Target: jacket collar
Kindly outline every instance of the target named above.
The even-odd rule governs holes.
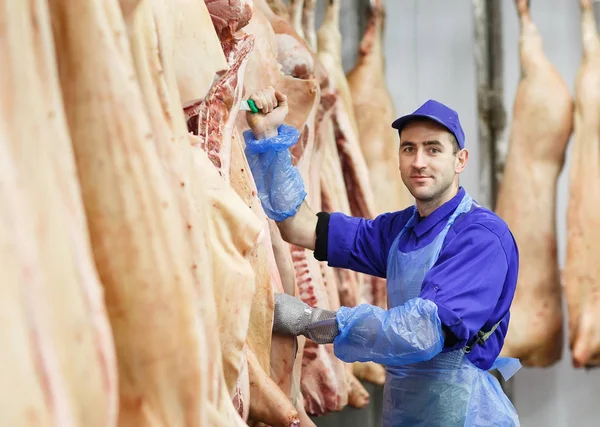
[[[462,185],[455,196],[434,211],[428,216],[422,219],[415,206],[414,214],[415,216],[412,228],[414,229],[414,232],[419,238],[429,231],[441,221],[446,220],[456,210],[466,193]]]

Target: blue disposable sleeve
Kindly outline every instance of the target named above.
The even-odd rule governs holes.
[[[431,301],[419,298],[414,298],[402,305],[386,311],[379,307],[365,304],[360,305],[352,308],[342,307],[338,310],[336,319],[338,324],[339,333],[334,342],[334,353],[341,360],[349,363],[357,361],[361,362],[372,361],[380,364],[394,366],[410,364],[428,360],[440,353],[443,347],[444,339],[440,320],[437,313],[437,306]]]
[[[245,152],[256,185],[263,209],[268,217],[279,222],[291,216],[295,215],[306,196],[303,180],[297,168],[292,165],[292,160],[289,148],[297,142],[300,134],[298,130],[291,126],[281,125],[278,129],[278,136],[258,140],[254,138],[252,131],[248,130],[243,133],[246,145]]]

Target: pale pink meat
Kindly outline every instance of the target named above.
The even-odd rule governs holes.
[[[222,40],[233,35],[239,30],[247,25],[253,15],[252,0],[204,0],[208,9],[218,36]]]
[[[272,8],[268,5],[266,0],[254,0],[255,7],[261,10],[268,19],[275,34],[275,38],[277,55],[277,60],[281,66],[281,71],[287,75],[303,79],[308,79],[316,76],[320,80],[324,74],[322,69],[318,68],[316,57],[305,41],[292,26],[287,19],[275,13]]]
[[[515,4],[520,18],[520,33],[519,44],[521,68],[522,72],[514,103],[508,155],[497,202],[496,211],[509,225],[519,248],[519,274],[515,296],[511,309],[511,320],[501,355],[519,358],[525,366],[549,366],[561,359],[563,336],[563,320],[560,278],[557,257],[555,209],[557,180],[564,163],[566,148],[573,124],[573,103],[568,86],[544,54],[541,36],[531,18],[526,1],[517,0]]]
[[[328,412],[339,410],[344,396],[340,393],[338,380],[333,362],[325,345],[318,345],[307,339],[304,347],[302,367],[301,389],[305,402],[305,407],[308,414],[313,415],[322,415]],[[328,308],[329,304],[320,269],[318,265],[311,269],[309,265],[310,260],[306,255],[306,251],[302,248],[291,245],[298,286],[300,290],[300,298],[306,303],[314,307]]]
[[[342,402],[342,407],[348,404],[352,407],[357,408],[364,408],[369,402],[369,393],[356,377],[353,372],[355,365],[348,363],[344,363],[344,375],[337,375],[338,382],[343,380],[346,383],[339,388],[345,387],[348,391],[347,398],[347,402]],[[340,302],[338,290],[338,281],[334,269],[328,267],[326,262],[319,262],[330,305],[330,310],[338,310],[340,307]],[[365,365],[361,363],[360,366]]]

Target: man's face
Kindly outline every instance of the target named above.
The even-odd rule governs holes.
[[[446,192],[451,190],[453,184],[466,165],[468,157],[468,153],[465,149],[455,152],[458,147],[454,145],[451,133],[444,127],[430,120],[420,120],[409,123],[403,128],[400,136],[399,165],[401,176],[404,183],[416,200],[424,202],[432,201],[443,196]]]

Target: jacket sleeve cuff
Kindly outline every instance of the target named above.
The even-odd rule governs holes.
[[[444,347],[443,351],[450,351],[462,348],[467,344],[469,332],[462,320],[456,313],[445,306],[441,304],[436,303],[438,310],[438,315],[443,326],[451,331],[457,340],[453,340],[453,345],[448,347]]]
[[[314,256],[318,261],[327,261],[328,242],[329,224],[330,214],[326,212],[320,212],[316,214],[318,218],[315,231],[316,237],[315,245]]]

